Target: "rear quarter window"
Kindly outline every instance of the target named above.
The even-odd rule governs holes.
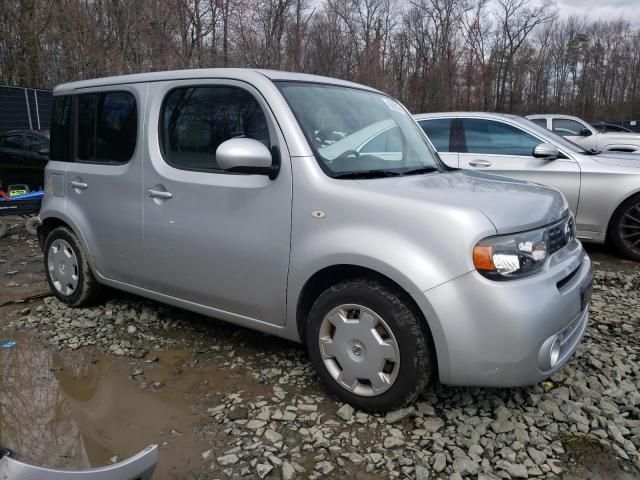
[[[53,101],[52,114],[50,133],[50,159],[58,161],[72,161],[71,136],[71,110],[72,100],[71,96],[56,96]]]

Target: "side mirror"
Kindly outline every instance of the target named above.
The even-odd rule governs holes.
[[[250,174],[268,175],[270,179],[275,179],[279,171],[280,165],[278,147],[273,147],[271,152],[264,144],[256,140],[248,138],[232,138],[219,145],[216,151],[215,158],[219,167],[230,172]]]
[[[587,128],[584,128],[579,131],[580,136],[584,136],[587,137],[592,135],[592,131]]]
[[[550,160],[554,160],[560,157],[560,153],[559,149],[555,145],[548,143],[543,143],[536,146],[533,151],[533,156],[537,158],[541,158]]]

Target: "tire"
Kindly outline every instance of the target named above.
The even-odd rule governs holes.
[[[81,307],[95,304],[101,299],[102,288],[96,280],[91,270],[87,256],[81,247],[76,235],[67,227],[57,227],[50,232],[46,238],[44,248],[44,264],[47,280],[52,291],[59,300],[73,307]]]
[[[634,195],[621,204],[614,214],[611,223],[610,236],[615,246],[621,254],[633,260],[640,262],[640,195]]]
[[[429,383],[435,371],[433,344],[428,328],[421,315],[405,293],[376,280],[364,279],[354,279],[334,285],[321,294],[311,308],[305,333],[305,339],[311,360],[318,373],[321,382],[332,395],[358,409],[373,412],[393,410],[412,403]]]

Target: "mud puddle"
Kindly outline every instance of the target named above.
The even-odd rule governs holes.
[[[142,374],[131,377],[132,366],[129,361],[104,355],[90,348],[62,354],[46,349],[37,337],[27,334],[12,334],[0,331],[0,342],[10,338],[18,341],[14,347],[0,350],[0,444],[12,449],[25,461],[49,467],[75,469],[100,466],[128,457],[152,443],[160,444],[159,462],[154,479],[184,478],[203,463],[200,453],[207,449],[212,438],[197,433],[201,416],[193,412],[186,392],[202,381],[197,374],[181,373],[177,381],[173,372],[191,352],[184,350],[169,350],[157,353]]]

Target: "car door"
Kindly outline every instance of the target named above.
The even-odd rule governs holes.
[[[28,170],[29,184],[32,190],[43,189],[44,181],[44,169],[48,161],[49,145],[49,138],[43,135],[28,132],[25,136],[25,147],[24,154],[26,169]]]
[[[146,84],[137,85],[100,88],[73,96],[75,136],[74,162],[69,163],[65,175],[67,197],[66,210],[78,227],[87,244],[94,266],[99,274],[111,280],[135,285],[140,279],[143,267],[142,240],[142,213],[141,196],[142,192],[141,131],[140,124],[142,108],[146,98]]]
[[[26,166],[23,154],[24,146],[24,135],[21,133],[12,133],[0,138],[0,190],[7,190],[10,185],[27,183],[24,179],[26,172],[27,174]]]
[[[545,141],[518,127],[499,120],[480,118],[462,118],[460,164],[460,168],[474,170],[486,171],[545,185],[558,189],[565,195],[572,211],[577,212],[580,188],[580,169],[578,163],[570,158],[560,158],[552,160],[533,157],[534,147]]]
[[[457,146],[456,128],[453,128],[456,119],[450,118],[434,118],[432,119],[421,119],[417,122],[425,132],[429,139],[436,149],[440,157],[445,164],[452,168],[459,168],[459,158]]]
[[[551,128],[553,132],[564,137],[573,142],[588,150],[597,149],[597,134],[594,134],[589,126],[575,120],[566,118],[551,118]]]
[[[148,144],[144,166],[144,208],[145,286],[150,290],[214,309],[223,317],[230,315],[259,320],[273,324],[284,324],[290,247],[292,187],[290,162],[284,140],[267,105],[258,92],[243,82],[228,80],[159,82],[151,85],[149,97]],[[230,173],[218,167],[215,156],[217,146],[234,136],[257,139],[281,155],[281,166],[278,176],[272,180],[264,175]]]

